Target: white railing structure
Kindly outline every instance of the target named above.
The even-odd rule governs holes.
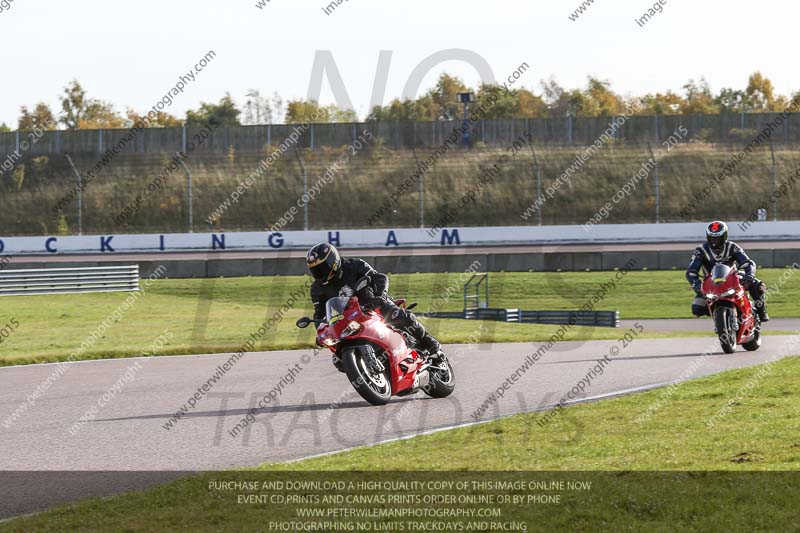
[[[0,271],[0,296],[37,295],[71,293],[139,291],[139,266],[134,264],[129,266],[93,267],[59,268],[8,270]]]

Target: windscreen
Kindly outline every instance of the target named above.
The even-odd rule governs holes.
[[[717,285],[724,283],[732,269],[728,266],[720,263],[714,266],[711,271],[711,277],[714,284]]]
[[[345,310],[349,301],[349,298],[344,296],[329,299],[326,305],[326,320],[331,326],[342,318]]]

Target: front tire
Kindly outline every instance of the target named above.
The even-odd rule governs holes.
[[[452,365],[445,355],[429,367],[429,384],[422,389],[427,395],[436,398],[444,398],[450,395],[454,391],[455,385],[455,377]]]
[[[379,406],[387,404],[391,397],[391,381],[388,367],[384,364],[382,369],[376,367],[375,363],[381,364],[370,345],[346,347],[342,354],[342,365],[351,384],[361,397],[372,405]],[[374,357],[374,361],[369,360]]]
[[[732,311],[731,308],[724,306],[718,306],[714,311],[714,320],[717,333],[719,337],[720,344],[723,350],[727,354],[732,354],[735,350],[735,333],[730,330],[730,324],[729,315]]]

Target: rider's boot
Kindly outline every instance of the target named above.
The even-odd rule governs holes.
[[[428,353],[427,357],[429,360],[436,357],[443,352],[442,352],[440,343],[432,336],[426,332],[424,336],[420,339],[419,344],[420,349]]]
[[[767,312],[766,306],[766,302],[762,299],[757,299],[759,300],[755,300],[754,305],[757,316],[758,315],[760,322],[764,323],[765,322],[769,322],[770,318]]]

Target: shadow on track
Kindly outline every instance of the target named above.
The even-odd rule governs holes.
[[[259,415],[266,414],[319,411],[331,410],[335,411],[346,409],[381,409],[362,401],[355,401],[336,404],[328,403],[305,405],[295,405],[277,406],[260,410]],[[236,416],[244,416],[250,413],[251,408],[243,408],[224,411],[211,411],[187,413],[182,415],[180,419],[191,418],[219,417]],[[103,419],[97,419],[91,422],[102,422],[155,419],[169,419],[175,416],[175,412],[166,414],[159,414]],[[411,401],[426,400],[430,398],[407,398],[394,400],[384,407],[390,407]]]
[[[643,356],[637,356],[617,358],[610,358],[612,362],[625,361],[661,359],[682,358],[699,358],[704,356],[704,354],[694,353],[696,354],[677,354],[665,355]],[[567,364],[574,363],[597,362],[597,359],[583,359],[579,360],[572,360],[560,361],[542,362],[537,364],[544,365]],[[705,356],[721,356],[727,354],[717,353],[712,354],[708,354]],[[748,352],[737,352],[743,354]],[[731,357],[736,354],[730,354]]]

